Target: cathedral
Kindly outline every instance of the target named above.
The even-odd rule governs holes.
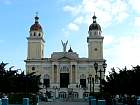
[[[101,79],[104,79],[105,75],[106,61],[103,57],[103,41],[104,37],[100,34],[102,33],[100,25],[97,23],[95,13],[93,17],[93,22],[89,27],[87,38],[88,48],[88,57],[82,58],[80,58],[78,54],[75,51],[74,53],[71,47],[67,52],[67,47],[68,41],[64,42],[61,40],[62,45],[63,47],[63,51],[61,52],[52,52],[51,57],[49,58],[45,58],[44,55],[45,40],[43,34],[43,29],[39,22],[39,17],[35,15],[35,20],[34,24],[30,27],[29,35],[27,38],[28,44],[27,53],[27,57],[25,61],[26,65],[26,74],[34,72],[38,75],[41,75],[41,81],[42,83],[40,93],[43,95],[47,96],[48,98],[59,99],[66,99],[72,97],[70,98],[77,99],[82,99],[88,97],[90,93],[95,92],[101,92],[102,88]]]

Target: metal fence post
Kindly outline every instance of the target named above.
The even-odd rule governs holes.
[[[106,101],[104,100],[98,100],[98,105],[106,105]]]
[[[2,105],[8,105],[9,103],[8,102],[8,98],[2,98]]]
[[[23,98],[23,105],[29,105],[29,98]]]

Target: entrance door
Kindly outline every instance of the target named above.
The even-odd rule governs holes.
[[[80,84],[82,88],[86,88],[86,79],[80,79]]]
[[[60,73],[60,88],[68,88],[69,82],[69,73]]]
[[[50,80],[48,79],[44,79],[44,85],[46,88],[50,87]]]

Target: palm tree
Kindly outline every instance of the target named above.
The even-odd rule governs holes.
[[[35,72],[31,73],[27,75],[23,74],[25,73],[23,72],[19,74],[17,70],[10,70],[12,69],[6,70],[5,67],[8,63],[2,63],[4,62],[0,63],[0,84],[3,84],[0,87],[0,92],[5,93],[12,93],[10,92],[18,93],[16,92],[25,93],[33,93],[37,94],[35,93],[39,92],[40,88],[39,89],[40,81],[40,75],[35,75]]]

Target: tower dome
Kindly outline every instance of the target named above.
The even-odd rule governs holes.
[[[67,51],[69,52],[73,52],[72,48],[70,47],[71,48]]]
[[[97,18],[94,13],[94,16],[91,18],[93,18],[93,22],[89,27],[89,31],[93,30],[97,30],[101,31],[101,29],[100,25],[96,22],[96,18]]]
[[[38,21],[39,19],[39,17],[37,16],[35,16],[35,23],[30,27],[30,31],[41,31],[42,33],[42,28]]]

